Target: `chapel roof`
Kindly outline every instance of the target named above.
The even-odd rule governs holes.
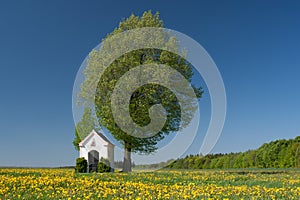
[[[99,136],[105,141],[114,146],[105,136],[105,135],[100,132],[96,131],[93,129],[90,134],[83,139],[79,144],[79,146],[84,146],[84,142],[85,143],[92,137],[96,134]]]

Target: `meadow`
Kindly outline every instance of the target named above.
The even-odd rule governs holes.
[[[286,170],[265,169],[229,170],[174,170],[170,171],[166,170],[162,170],[153,172],[111,173],[98,174],[94,173],[90,174],[76,174],[73,169],[24,169],[0,168],[0,199],[6,200],[31,199],[127,199],[214,199],[300,199],[300,171],[292,169]]]

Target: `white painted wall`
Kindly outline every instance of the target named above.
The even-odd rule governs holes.
[[[99,161],[101,157],[108,159],[110,162],[111,167],[114,168],[114,145],[106,141],[101,137],[93,130],[80,144],[79,158],[80,157],[84,157],[88,162],[88,152],[95,150],[99,152]]]
[[[110,162],[110,167],[113,168],[114,168],[114,146],[110,144],[109,143],[107,150],[108,148],[108,158]]]

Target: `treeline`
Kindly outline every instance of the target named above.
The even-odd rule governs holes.
[[[122,170],[123,166],[123,161],[115,161],[114,163],[114,167],[117,168],[121,168]],[[133,166],[131,167],[133,167],[137,166],[136,165],[133,161],[131,165]]]
[[[294,139],[286,140],[285,139],[273,141],[272,142],[263,144],[262,146],[255,150],[249,150],[245,152],[235,153],[221,154],[209,154],[205,156],[199,155],[189,155],[184,158],[178,159],[171,163],[167,168],[180,169],[214,169],[218,168],[222,169],[229,168],[300,168],[300,135]]]
[[[164,167],[173,162],[174,162],[174,159],[171,159],[165,162],[161,162],[152,164],[141,164],[134,166],[134,169],[139,170],[152,170],[164,168]]]
[[[151,164],[134,164],[136,163],[132,162],[132,168],[134,168],[136,170],[149,170],[147,169],[151,170],[163,168],[174,161],[174,159],[170,159],[170,160],[163,162]],[[114,163],[114,167],[117,168],[122,168],[123,166],[123,161],[115,161]]]

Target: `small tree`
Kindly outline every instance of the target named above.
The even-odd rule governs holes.
[[[80,173],[86,173],[87,171],[87,165],[88,167],[87,160],[85,158],[81,157],[82,158],[78,158],[77,157],[76,162],[75,172]]]
[[[74,148],[78,151],[80,150],[79,145],[79,144],[81,141],[81,139],[78,132],[76,126],[75,128],[75,137],[73,141]]]
[[[110,172],[111,170],[110,164],[109,160],[102,157],[101,158],[99,164],[98,162],[98,167],[97,172],[102,173],[106,172]]]
[[[92,111],[91,108],[87,107],[84,110],[84,112],[81,121],[80,121],[76,124],[75,131],[75,137],[73,141],[74,148],[78,151],[79,151],[79,144],[92,130],[96,128],[95,124],[95,120],[92,115]]]

